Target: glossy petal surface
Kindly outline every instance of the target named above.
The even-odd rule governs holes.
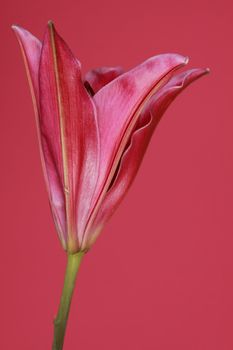
[[[105,86],[94,95],[93,99],[97,108],[100,137],[100,170],[97,187],[94,199],[95,199],[93,210],[86,230],[89,231],[100,204],[104,196],[113,176],[120,158],[125,146],[136,123],[140,113],[145,104],[151,96],[163,84],[168,80],[171,72],[187,63],[187,58],[176,54],[166,54],[153,57],[130,71],[120,76]],[[82,245],[86,245],[86,237]]]
[[[141,114],[135,129],[132,135],[130,144],[125,151],[122,157],[118,173],[114,182],[107,193],[96,218],[93,228],[94,236],[97,236],[100,230],[109,219],[124,197],[132,183],[137,173],[152,135],[162,116],[171,103],[187,86],[197,79],[206,74],[209,71],[205,69],[192,69],[179,74],[171,78],[172,79],[153,96],[146,107]],[[97,237],[92,237],[93,241]]]
[[[43,170],[50,202],[50,206],[58,233],[64,249],[66,245],[66,221],[64,201],[64,197],[59,179],[56,170],[56,166],[53,159],[49,155],[49,149],[46,153],[42,147],[42,139],[40,119],[39,96],[39,67],[41,55],[42,45],[40,41],[28,31],[18,26],[14,26],[12,27],[15,32],[21,48],[23,56],[27,74],[33,102],[36,120],[40,151]]]
[[[98,172],[98,157],[99,153],[98,132],[96,121],[95,108],[87,92],[82,83],[80,69],[80,65],[67,46],[51,26],[49,26],[45,36],[41,58],[39,77],[40,93],[40,102],[41,116],[40,120],[42,137],[42,144],[48,166],[52,174],[49,181],[53,181],[54,172],[60,182],[65,199],[66,214],[67,222],[67,231],[69,238],[75,246],[69,249],[77,249],[79,239],[76,232],[82,232],[82,226],[91,204],[91,202]]]

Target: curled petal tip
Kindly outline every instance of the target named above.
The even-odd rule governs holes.
[[[48,23],[48,27],[52,29],[54,28],[54,24],[52,20],[49,20]]]
[[[206,75],[210,73],[210,69],[208,68],[197,68],[196,71],[200,77]]]
[[[20,31],[21,28],[19,28],[21,27],[15,24],[13,24],[12,26],[11,24],[11,28],[14,32],[18,33],[16,32]]]
[[[189,61],[189,57],[187,55],[184,59],[184,65],[187,65]]]

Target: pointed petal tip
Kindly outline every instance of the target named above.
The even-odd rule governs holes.
[[[167,53],[160,55],[165,57],[167,57],[172,60],[174,65],[174,69],[182,68],[182,67],[186,66],[189,62],[189,57],[181,54],[175,53]]]
[[[186,66],[189,62],[189,58],[190,57],[186,56],[176,53],[171,53],[173,54],[169,54],[167,55],[171,55],[177,59],[177,66],[180,67]]]
[[[11,25],[11,28],[16,34],[20,32],[23,28],[16,24],[12,24],[14,25]]]
[[[54,23],[52,20],[49,20],[47,23],[47,24],[46,28],[45,33],[48,33],[46,34],[51,33],[48,35],[56,36],[58,34]]]
[[[199,77],[204,76],[210,74],[210,69],[208,68],[201,68],[197,69],[199,72]]]
[[[181,85],[180,86],[181,88],[184,84],[189,83],[201,77],[206,75],[210,72],[209,68],[193,68],[182,72],[179,74],[175,75],[173,80],[170,81],[174,82],[172,83],[180,81]]]
[[[208,68],[192,68],[194,69],[190,69],[189,73],[191,74],[193,72],[201,76],[205,75],[210,73],[210,69]]]
[[[27,33],[29,32],[22,27],[18,25],[14,24],[12,26],[11,24],[11,29],[12,29],[18,41],[20,42],[22,41],[22,37]]]
[[[55,33],[57,33],[54,22],[51,20],[49,20],[47,24],[47,27],[48,31]]]
[[[167,59],[172,60],[174,64],[174,65],[181,66],[179,67],[187,65],[189,61],[189,57],[187,56],[185,56],[175,52],[168,52],[166,53],[165,53],[157,55],[151,57],[146,61],[144,62],[151,61],[158,59],[158,57],[160,57],[166,60]]]
[[[210,69],[208,68],[195,68],[192,70],[190,70],[190,74],[191,73],[193,72],[191,71],[196,72],[197,76],[200,77],[206,75],[210,73]]]
[[[189,57],[187,56],[185,56],[184,59],[184,65],[187,65],[189,61]]]
[[[48,23],[48,27],[50,28],[54,28],[54,22],[51,20],[49,20]]]

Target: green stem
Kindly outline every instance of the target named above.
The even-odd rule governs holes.
[[[80,252],[76,254],[68,254],[68,258],[65,277],[64,284],[58,312],[56,317],[54,321],[54,336],[52,350],[62,350],[63,346],[66,328],[71,302],[78,270],[84,253]]]

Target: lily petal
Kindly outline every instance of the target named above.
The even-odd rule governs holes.
[[[12,28],[14,31],[19,42],[26,68],[27,74],[32,95],[33,99],[34,105],[37,109],[38,103],[39,93],[38,82],[39,60],[40,62],[41,49],[42,45],[40,41],[34,36],[29,32],[23,28],[19,26],[13,25]]]
[[[79,239],[78,235],[82,230],[91,202],[98,174],[98,165],[99,143],[95,107],[92,101],[82,83],[80,64],[63,40],[57,33],[50,22],[44,39],[41,57],[39,76],[40,98],[40,118],[42,145],[50,178],[49,181],[54,181],[54,172],[61,185],[65,208],[66,216],[66,230],[69,252],[77,251],[79,246]],[[51,195],[57,196],[57,193]]]
[[[187,58],[177,54],[166,54],[153,57],[130,71],[120,76],[105,86],[94,95],[93,99],[97,107],[99,131],[100,131],[100,171],[93,204],[93,209],[86,230],[88,232],[111,181],[114,174],[120,158],[141,111],[151,96],[169,79],[172,72],[187,63]],[[86,245],[86,239],[85,237],[82,246]]]
[[[124,197],[132,183],[137,173],[152,135],[162,116],[173,100],[191,83],[202,76],[208,73],[208,69],[193,69],[181,73],[175,76],[160,90],[153,96],[139,118],[136,129],[132,134],[131,141],[129,145],[123,154],[117,175],[114,182],[108,191],[102,203],[99,211],[92,228],[94,233],[89,235],[90,245],[92,245],[97,237],[102,228],[112,215]]]
[[[122,74],[123,74],[124,71],[122,67],[101,67],[88,71],[86,75],[85,74],[84,84],[89,92],[93,95],[95,94],[104,86]]]
[[[64,213],[64,198],[61,185],[56,171],[56,167],[53,160],[49,155],[49,151],[45,152],[42,148],[41,129],[39,118],[40,111],[39,108],[39,82],[38,78],[39,72],[39,66],[41,54],[42,44],[39,40],[24,28],[15,25],[11,27],[14,31],[19,42],[24,60],[26,70],[30,88],[32,97],[36,121],[37,131],[38,136],[40,153],[43,171],[47,189],[50,200],[50,206],[54,219],[58,234],[64,248],[66,247],[65,239],[66,223],[66,219]],[[45,157],[46,152],[49,156]]]

